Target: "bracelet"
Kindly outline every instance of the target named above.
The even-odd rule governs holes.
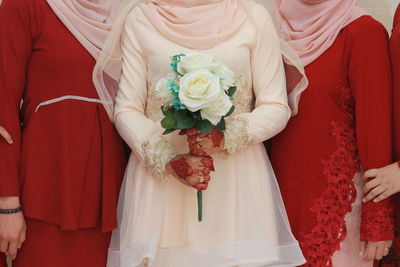
[[[0,209],[0,214],[14,214],[22,211],[22,206],[20,206],[14,209]]]

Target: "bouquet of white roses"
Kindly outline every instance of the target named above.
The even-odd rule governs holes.
[[[161,122],[162,127],[165,129],[164,134],[170,133],[176,130],[181,130],[181,134],[188,134],[190,153],[194,156],[207,156],[203,163],[209,167],[204,173],[207,175],[213,170],[212,158],[207,155],[196,145],[196,141],[191,142],[190,140],[196,140],[196,135],[201,133],[208,134],[225,130],[225,117],[230,116],[234,111],[235,107],[233,106],[232,99],[236,91],[236,84],[234,74],[227,66],[215,60],[213,56],[201,53],[178,54],[171,58],[171,72],[165,77],[159,80],[156,86],[156,96],[161,100],[162,104],[161,108],[164,116]],[[202,190],[206,188],[198,189],[198,216],[200,222],[202,219]]]
[[[172,71],[158,82],[156,86],[156,94],[163,102],[162,111],[165,116],[161,123],[166,130],[164,134],[177,130],[189,129],[195,127],[203,133],[210,133],[213,126],[222,131],[225,130],[225,122],[224,118],[233,113],[234,107],[231,100],[236,90],[236,83],[234,77],[234,73],[222,63],[218,62],[210,55],[198,53],[176,55],[171,58],[171,63]]]

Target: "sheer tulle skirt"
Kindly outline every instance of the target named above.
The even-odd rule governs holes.
[[[225,157],[218,155],[214,156],[216,169],[208,189],[203,194],[203,222],[197,222],[197,204],[196,191],[172,179],[162,185],[150,175],[136,155],[132,154],[127,169],[119,205],[119,227],[113,234],[111,245],[109,250],[108,267],[131,267],[138,266],[148,257],[150,267],[186,267],[243,266],[297,266],[305,262],[297,242],[291,232],[279,189],[267,155],[262,145],[254,145],[239,153]]]

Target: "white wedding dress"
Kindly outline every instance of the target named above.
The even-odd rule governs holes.
[[[127,6],[123,13],[127,14],[122,24],[121,35],[112,35],[116,41],[121,36],[122,71],[115,103],[115,124],[120,134],[132,149],[119,201],[119,227],[114,231],[109,252],[108,267],[129,267],[142,266],[145,260],[150,267],[216,267],[231,266],[250,267],[271,266],[290,267],[304,264],[305,260],[298,244],[291,232],[280,191],[263,143],[284,129],[291,113],[288,103],[285,75],[280,40],[267,9],[248,0],[247,6],[250,13],[244,24],[229,38],[201,52],[212,55],[235,72],[238,82],[238,89],[234,100],[235,112],[227,121],[227,130],[225,134],[225,147],[227,152],[214,155],[215,170],[208,188],[203,194],[203,222],[197,222],[197,207],[196,190],[185,186],[164,173],[164,165],[175,156],[188,151],[186,138],[175,133],[163,136],[160,121],[162,117],[159,101],[154,92],[156,83],[170,71],[170,56],[194,51],[162,36],[146,17],[140,7]]]

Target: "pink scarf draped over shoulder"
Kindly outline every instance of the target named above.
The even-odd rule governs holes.
[[[327,0],[320,3],[310,4],[305,3],[301,0],[275,0],[283,21],[283,30],[290,38],[290,43],[302,60],[304,65],[308,65],[324,53],[333,43],[342,29],[357,19],[366,14],[366,11],[356,6],[356,0]]]
[[[47,0],[48,4],[66,27],[93,57],[97,59],[118,14],[120,6],[120,0]]]

